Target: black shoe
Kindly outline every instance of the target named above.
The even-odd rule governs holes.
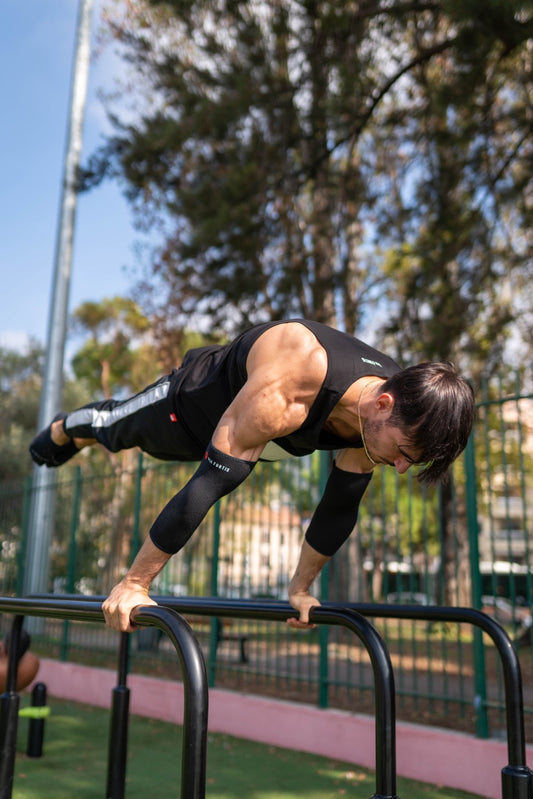
[[[51,468],[60,466],[68,461],[80,451],[72,440],[64,445],[58,445],[54,443],[51,437],[51,424],[38,434],[31,443],[29,449],[30,454],[34,462],[40,466],[45,465]],[[54,417],[52,423],[61,419],[65,419],[68,414],[61,412]]]

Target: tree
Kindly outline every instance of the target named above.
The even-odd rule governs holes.
[[[422,60],[410,73],[406,87],[407,101],[382,113],[382,125],[374,131],[372,165],[387,190],[377,204],[377,227],[384,252],[389,304],[385,332],[391,351],[401,358],[456,361],[478,385],[481,373],[489,373],[500,365],[510,328],[519,308],[508,286],[531,279],[533,241],[531,237],[532,207],[528,198],[532,145],[530,20],[525,17],[528,4],[472,1],[448,6],[452,14],[423,15],[404,43],[412,53],[427,47],[428,41],[456,39],[455,48],[442,50],[435,61]],[[460,491],[454,494],[451,482],[441,488],[440,516],[446,601],[470,602],[467,528]],[[395,202],[383,201],[391,195]]]
[[[28,450],[29,445],[37,430],[37,425],[44,359],[44,352],[42,346],[32,339],[26,351],[4,348],[0,348],[0,482],[19,479],[31,474],[32,463]],[[80,405],[88,399],[85,383],[66,380],[63,391],[63,402],[65,407]]]
[[[158,365],[153,349],[147,339],[150,323],[133,300],[119,297],[104,299],[97,303],[90,301],[85,302],[75,309],[72,319],[73,332],[88,334],[88,338],[72,359],[72,367],[76,375],[87,380],[93,392],[102,392],[105,398],[110,398],[118,390],[126,388],[129,392],[141,389],[150,381],[150,376],[156,379]]]
[[[386,255],[385,268],[389,290],[389,331],[391,346],[399,353],[459,362],[475,380],[500,363],[510,325],[519,310],[509,286],[531,278],[533,241],[531,237],[532,208],[529,198],[533,121],[531,113],[531,21],[522,22],[528,3],[470,1],[456,6],[454,16],[435,15],[421,20],[411,35],[410,49],[420,48],[429,38],[450,39],[455,34],[456,48],[442,51],[435,62],[424,61],[409,73],[409,102],[382,115],[382,124],[373,139],[376,171],[395,202],[380,201],[378,217],[379,235]]]
[[[205,317],[211,329],[232,331],[256,321],[303,315],[355,332],[371,320],[375,330],[381,324],[390,348],[402,362],[424,359],[456,359],[472,376],[499,361],[516,308],[508,286],[526,282],[531,272],[531,0],[416,0],[412,2],[285,0],[270,4],[248,0],[159,1],[129,3],[122,19],[113,18],[110,28],[149,87],[152,100],[141,117],[126,124],[115,118],[116,133],[89,162],[82,185],[89,187],[110,174],[121,179],[145,223],[157,224],[163,241],[153,261],[151,278],[168,320]],[[449,551],[451,493],[442,497],[443,551]]]
[[[435,287],[409,277],[421,258],[434,266],[454,259],[454,248],[440,233],[457,233],[464,252],[472,235],[481,235],[488,220],[468,206],[461,215],[463,192],[475,189],[475,168],[486,161],[486,177],[503,188],[524,200],[527,154],[524,146],[530,123],[528,105],[507,102],[516,112],[507,118],[505,108],[491,121],[490,114],[504,96],[527,92],[527,42],[532,30],[529,3],[505,0],[382,3],[375,0],[359,3],[286,0],[272,4],[242,0],[152,2],[129,3],[122,18],[113,17],[109,26],[149,88],[151,103],[141,118],[125,125],[115,121],[117,133],[92,160],[84,175],[86,188],[110,173],[122,179],[145,224],[158,224],[164,238],[151,269],[168,318],[207,316],[211,329],[235,330],[259,319],[303,315],[355,331],[361,326],[365,311],[383,297],[382,246],[371,239],[376,231],[389,243],[393,232],[402,258],[389,256],[386,274],[394,296],[397,275],[403,297],[412,285],[431,294]],[[456,197],[422,228],[427,240],[414,249],[401,235],[417,229],[421,209],[438,205],[442,194]],[[421,303],[420,317],[434,311],[440,325],[434,336],[446,341],[445,325],[462,318],[455,308]],[[488,278],[473,299],[463,296],[458,310],[479,309],[492,300]],[[473,138],[471,156],[455,168],[454,147]],[[501,146],[518,122],[506,155]],[[474,261],[483,249],[482,241],[468,253]],[[505,308],[497,316],[501,327],[510,318]],[[472,100],[478,98],[479,112],[471,115]],[[450,293],[446,285],[438,292],[442,299]],[[461,283],[461,269],[456,267],[455,284]],[[459,132],[448,136],[458,120]],[[488,323],[497,318],[487,311]],[[521,73],[514,71],[523,58]]]
[[[17,479],[29,473],[29,456],[25,458],[21,457],[22,453],[26,454],[32,437],[35,433],[41,385],[41,373],[43,361],[43,349],[33,340],[26,353],[2,348],[0,352],[0,406],[1,410],[0,421],[0,481]]]

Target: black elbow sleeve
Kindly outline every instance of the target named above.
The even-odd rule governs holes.
[[[255,462],[239,459],[218,450],[210,443],[200,465],[188,483],[165,506],[151,527],[150,536],[155,546],[169,554],[173,554],[182,548],[197,528],[211,507],[222,497],[229,493],[245,480],[255,466]]]
[[[306,542],[322,555],[332,557],[352,532],[357,520],[360,501],[372,477],[372,473],[358,474],[341,470],[334,464],[326,485],[323,496],[314,513],[305,536]]]

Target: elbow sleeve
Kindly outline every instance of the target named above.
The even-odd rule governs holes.
[[[155,546],[169,554],[174,554],[184,546],[216,501],[233,490],[246,479],[254,467],[255,462],[238,459],[220,451],[210,444],[199,467],[186,485],[165,506],[150,529],[150,537]]]
[[[334,464],[326,485],[323,496],[314,513],[305,536],[306,542],[322,555],[332,557],[352,532],[357,520],[360,501],[372,477],[372,473],[359,474],[340,470]]]

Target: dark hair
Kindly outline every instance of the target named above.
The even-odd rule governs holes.
[[[425,466],[417,476],[423,484],[435,484],[445,477],[450,466],[466,446],[475,416],[474,392],[469,383],[459,375],[451,363],[425,362],[407,368],[387,379],[381,390],[393,395],[395,403],[388,423],[399,426],[420,454],[419,461]]]

